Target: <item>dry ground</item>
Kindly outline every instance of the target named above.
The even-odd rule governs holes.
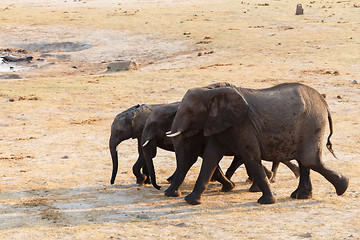
[[[0,80],[0,239],[258,239],[360,239],[360,149],[359,108],[360,104],[360,4],[355,0],[327,0],[303,1],[304,16],[295,16],[296,1],[235,1],[132,1],[8,0],[0,2],[0,51],[9,48],[14,56],[34,56],[32,63],[26,65],[30,70],[18,72],[23,78],[19,80]],[[211,183],[199,206],[188,206],[182,197],[170,198],[150,186],[137,186],[131,168],[137,157],[135,141],[130,140],[119,145],[119,161],[120,169],[115,185],[110,186],[111,160],[107,145],[112,121],[116,114],[138,103],[166,103],[180,100],[188,88],[210,84],[219,81],[227,81],[242,87],[261,88],[284,82],[303,82],[325,94],[332,113],[334,125],[333,146],[339,159],[334,159],[329,152],[324,151],[324,160],[327,165],[342,172],[350,178],[350,186],[344,196],[337,196],[332,186],[319,174],[312,172],[313,200],[294,200],[289,197],[299,182],[286,167],[280,166],[278,181],[271,186],[278,200],[276,204],[265,206],[256,203],[260,193],[249,193],[244,168],[240,168],[233,178],[237,186],[231,193],[221,193],[219,184]],[[159,182],[165,189],[168,185],[165,180],[175,169],[174,154],[159,150],[155,163]],[[105,73],[107,64],[116,59],[131,59],[141,64],[138,70],[116,73]],[[79,51],[65,51],[61,49],[41,50],[28,47],[60,42],[84,43],[92,47]],[[184,196],[192,191],[201,160],[189,172],[182,189]],[[222,160],[223,169],[230,165],[230,158]],[[17,53],[20,48],[28,52]]]

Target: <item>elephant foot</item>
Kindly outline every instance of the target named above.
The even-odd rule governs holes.
[[[186,196],[185,199],[186,202],[192,205],[197,205],[201,204],[200,200],[200,196],[196,196],[196,193],[195,195],[192,191],[192,193]]]
[[[170,190],[166,189],[164,194],[169,197],[179,197],[181,196],[181,192],[179,190],[175,191],[174,190]]]
[[[261,191],[258,185],[254,182],[253,183],[249,189],[249,192],[261,192]]]
[[[342,176],[339,180],[335,187],[336,188],[336,192],[338,196],[342,195],[347,190],[349,183],[349,178],[345,176]]]
[[[263,195],[263,196],[259,198],[257,202],[260,204],[272,204],[276,202],[276,198],[271,194],[269,195]]]
[[[234,184],[231,180],[230,183],[222,186],[221,191],[222,192],[228,192],[232,190],[235,186],[235,182]]]
[[[142,184],[146,183],[146,180],[150,181],[150,179],[148,179],[146,175],[142,174],[139,175],[135,177],[137,178],[136,182],[138,184]]]
[[[312,197],[312,192],[311,190],[303,189],[304,190],[297,188],[299,189],[297,189],[291,194],[291,198],[298,199],[311,199]]]

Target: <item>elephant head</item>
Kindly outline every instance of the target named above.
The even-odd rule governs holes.
[[[140,138],[144,126],[147,118],[151,111],[150,107],[144,104],[142,105],[136,105],[132,107],[117,115],[114,120],[111,127],[111,135],[109,141],[109,146],[112,159],[113,167],[111,180],[111,184],[113,184],[115,180],[118,168],[118,161],[117,146],[123,141],[132,138]]]
[[[182,100],[172,125],[171,132],[168,132],[167,137],[174,137],[181,134],[183,138],[194,135],[200,131],[203,131],[204,136],[210,136],[221,132],[235,124],[241,122],[246,118],[248,111],[248,103],[240,92],[236,88],[229,86],[231,87],[222,87],[213,89],[201,88],[192,89],[187,92]]]
[[[147,165],[151,182],[155,188],[160,189],[160,186],[156,184],[156,179],[153,161],[153,159],[156,155],[156,151],[157,147],[170,151],[174,151],[172,140],[166,137],[165,133],[170,129],[178,107],[180,103],[178,102],[169,104],[165,104],[153,109],[147,120],[143,130],[142,135],[141,143],[145,160],[146,165]]]

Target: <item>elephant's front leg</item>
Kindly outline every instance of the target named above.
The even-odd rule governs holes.
[[[184,180],[187,173],[191,167],[196,161],[198,157],[198,153],[193,153],[187,154],[184,158],[184,152],[176,152],[177,166],[177,167],[173,175],[172,174],[171,185],[165,191],[165,195],[171,197],[176,197],[181,196],[181,193],[180,188]]]
[[[211,138],[208,143],[206,147],[203,155],[203,159],[201,169],[199,175],[192,193],[191,193],[185,197],[186,202],[193,205],[197,205],[200,204],[200,199],[202,194],[206,189],[209,183],[211,178],[214,173],[217,166],[222,157],[223,157],[224,153],[219,145],[214,138]]]
[[[181,195],[180,188],[184,180],[187,173],[193,164],[196,162],[201,150],[203,142],[202,135],[198,135],[185,139],[180,136],[179,138],[174,140],[174,145],[176,156],[177,167],[173,176],[174,176],[172,180],[171,184],[168,189],[165,190],[165,195],[172,197],[177,197]]]
[[[138,150],[139,156],[136,162],[133,166],[132,171],[133,169],[133,174],[135,175],[137,180],[136,182],[139,184],[143,184],[148,177],[148,175],[143,174],[140,172],[141,168],[146,168],[145,161],[145,159],[142,151],[142,147],[140,143],[140,141],[138,138]]]
[[[244,156],[245,164],[246,165],[250,175],[254,177],[254,184],[257,184],[263,194],[258,200],[258,203],[263,204],[271,204],[276,202],[276,198],[273,195],[271,191],[269,181],[263,166],[261,163],[261,159],[253,159],[249,156]]]

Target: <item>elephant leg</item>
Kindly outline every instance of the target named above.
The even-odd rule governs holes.
[[[156,179],[155,170],[154,168],[153,159],[156,155],[157,147],[157,143],[155,140],[151,140],[145,147],[142,147],[142,152],[143,150],[144,157],[147,167],[150,178],[150,180],[152,184],[156,189],[160,189],[162,187],[158,185],[157,186]]]
[[[224,155],[216,141],[212,137],[208,143],[206,147],[203,155],[203,159],[199,175],[193,190],[190,194],[185,197],[186,202],[193,205],[197,205],[200,204],[200,199],[202,194],[206,189],[212,176],[214,173],[219,162]]]
[[[300,175],[299,184],[297,188],[291,195],[292,198],[299,199],[310,199],[312,196],[312,186],[310,176],[310,170],[308,167],[304,167],[302,163],[299,161],[298,160],[299,165]]]
[[[146,175],[141,173],[140,170],[144,167],[145,163],[145,161],[144,156],[142,152],[143,151],[139,152],[139,156],[136,162],[133,166],[132,171],[133,169],[133,174],[135,175],[137,180],[135,181],[139,184],[143,184],[147,177]]]
[[[283,162],[294,174],[297,179],[300,175],[300,171],[298,166],[289,161],[285,161],[287,162]]]
[[[228,192],[232,190],[235,186],[235,184],[231,181],[226,178],[221,169],[219,165],[216,168],[214,173],[212,177],[213,178],[218,181],[223,185],[221,191],[224,192]]]
[[[151,180],[150,180],[148,168],[146,162],[142,168],[142,172],[146,177],[146,181],[145,179],[144,184],[151,184]]]
[[[260,189],[262,193],[262,196],[258,199],[258,203],[263,204],[271,204],[276,202],[276,198],[273,195],[271,191],[269,182],[263,166],[260,159],[254,160],[249,157],[243,159],[245,159],[245,164],[247,167],[250,174],[250,175],[254,177],[254,181]]]
[[[247,183],[253,183],[254,182],[254,178],[252,174],[251,175],[251,171],[249,171],[248,167],[245,163],[245,167],[248,177],[246,180]]]
[[[237,156],[235,156],[230,166],[227,170],[225,176],[230,180],[233,175],[235,172],[244,162],[241,157]]]
[[[185,140],[185,143],[182,139],[179,144],[176,145],[177,147],[175,152],[176,154],[177,167],[174,174],[173,173],[173,178],[170,186],[165,191],[165,196],[176,197],[181,196],[181,191],[179,190],[184,180],[187,173],[193,164],[196,162],[200,152],[201,147],[202,146],[191,140]]]
[[[165,195],[171,197],[177,197],[181,196],[181,191],[179,190],[184,180],[187,173],[191,167],[196,161],[198,157],[197,155],[191,155],[193,156],[188,156],[186,159],[187,163],[179,164],[175,172],[172,176],[174,176],[172,180],[171,184],[165,191]]]
[[[349,182],[349,178],[345,176],[338,172],[326,167],[321,160],[319,156],[318,157],[315,165],[310,166],[311,169],[319,173],[323,176],[335,187],[337,195],[342,195],[347,190]]]
[[[273,174],[271,178],[270,177],[270,182],[272,182],[272,183],[276,181],[276,177],[278,169],[280,162],[273,162],[271,172],[272,170]]]
[[[249,192],[261,192],[261,190],[258,185],[256,181],[252,181],[252,184],[250,188],[249,187]],[[273,176],[273,172],[270,170],[265,166],[263,166],[263,168],[268,179],[272,179]]]

